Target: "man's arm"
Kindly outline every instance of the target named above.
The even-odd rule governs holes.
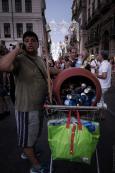
[[[12,50],[12,51],[0,58],[0,71],[12,71],[13,69],[13,62],[18,54],[19,54],[20,50],[21,50],[19,44],[17,44],[15,49]]]
[[[107,77],[107,72],[103,72],[100,76],[100,74],[96,74],[96,77],[100,79],[106,79]]]

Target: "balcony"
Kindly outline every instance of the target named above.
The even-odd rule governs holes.
[[[114,3],[114,1],[112,0],[103,0],[101,4],[100,5],[100,12],[103,14],[107,13],[107,10],[108,12],[111,8],[112,3]]]
[[[89,16],[87,24],[87,28],[91,27],[91,26],[97,22],[100,18],[100,11],[97,7],[97,9],[94,9],[92,13],[92,16]]]
[[[92,14],[93,15],[88,18],[87,26],[85,27],[89,28],[90,27],[97,22],[100,16],[100,15],[99,11],[95,10],[96,11]]]
[[[99,37],[95,37],[97,38],[93,38],[89,40],[85,43],[85,47],[87,48],[92,47],[98,45],[99,45],[99,41],[100,41]]]
[[[92,14],[92,19],[93,21],[97,21],[99,19],[100,15],[100,12],[97,8]]]

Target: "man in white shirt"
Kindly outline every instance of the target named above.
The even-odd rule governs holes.
[[[102,51],[99,53],[98,60],[100,63],[99,70],[98,68],[98,73],[96,75],[100,82],[100,83],[102,90],[102,96],[100,102],[101,104],[102,102],[102,107],[103,105],[106,109],[107,107],[107,106],[105,102],[104,101],[106,92],[108,91],[111,86],[111,65],[109,61],[108,60],[108,53],[106,51]]]

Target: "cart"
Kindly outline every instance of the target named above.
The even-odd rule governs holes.
[[[49,97],[51,94],[54,101],[55,102],[51,102],[52,99],[50,99],[50,104],[45,105],[45,107],[48,117],[48,122],[52,119],[59,119],[63,118],[63,116],[67,115],[67,112],[71,110],[72,111],[79,111],[82,115],[82,119],[90,121],[95,121],[99,122],[101,120],[101,116],[103,107],[100,107],[96,104],[100,101],[101,95],[101,88],[100,84],[98,80],[92,73],[87,70],[80,68],[76,68],[72,68],[63,70],[64,71],[60,72],[54,80],[53,83],[52,91],[50,91]],[[96,159],[97,169],[97,173],[100,173],[99,165],[97,147],[96,150]],[[51,152],[50,172],[51,173],[52,173],[53,158],[52,151]],[[80,94],[80,95],[84,96],[84,91],[86,96],[83,101],[79,96],[79,92]],[[91,95],[87,95],[89,94],[83,89],[87,88],[90,92],[91,90]],[[72,104],[68,104],[68,99],[70,102],[71,98],[73,99],[73,103]],[[85,100],[88,100],[87,104],[86,104]],[[94,97],[89,97],[92,96]],[[91,99],[86,99],[89,98]]]
[[[48,117],[49,122],[52,119],[63,118],[60,116],[63,116],[63,113],[68,112],[70,110],[75,110],[73,111],[78,110],[82,115],[82,119],[90,121],[95,121],[99,122],[101,119],[102,108],[101,108],[97,106],[73,106],[57,105],[45,105],[45,107]],[[99,162],[97,148],[96,149],[96,161],[97,173],[100,173]],[[52,156],[51,154],[50,169],[50,173],[54,172],[53,171],[53,161]],[[65,117],[65,114],[64,115]]]

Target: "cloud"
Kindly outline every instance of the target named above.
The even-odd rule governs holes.
[[[67,35],[67,30],[68,32],[67,28],[63,27],[60,29],[60,32],[65,35],[66,33]]]
[[[49,25],[52,31],[57,31],[57,24],[55,20],[53,20],[49,22]]]
[[[63,20],[59,22],[54,21],[56,20],[51,20],[49,23],[49,25],[51,29],[51,34],[53,38],[55,38],[54,40],[52,40],[51,50],[52,54],[54,60],[57,60],[62,51],[60,47],[60,43],[56,41],[55,40],[55,39],[58,40],[59,40],[60,36],[64,36],[63,37],[67,34],[68,34],[68,30],[70,26],[70,23],[68,23],[64,20]]]
[[[56,60],[58,59],[60,52],[61,54],[60,43],[59,42],[55,43],[56,42],[52,42],[51,50],[53,59]]]
[[[51,20],[49,23],[50,27],[52,32],[59,32],[63,34],[67,34],[68,30],[70,24],[68,23],[64,20],[63,20],[60,22],[59,23],[54,20]]]

